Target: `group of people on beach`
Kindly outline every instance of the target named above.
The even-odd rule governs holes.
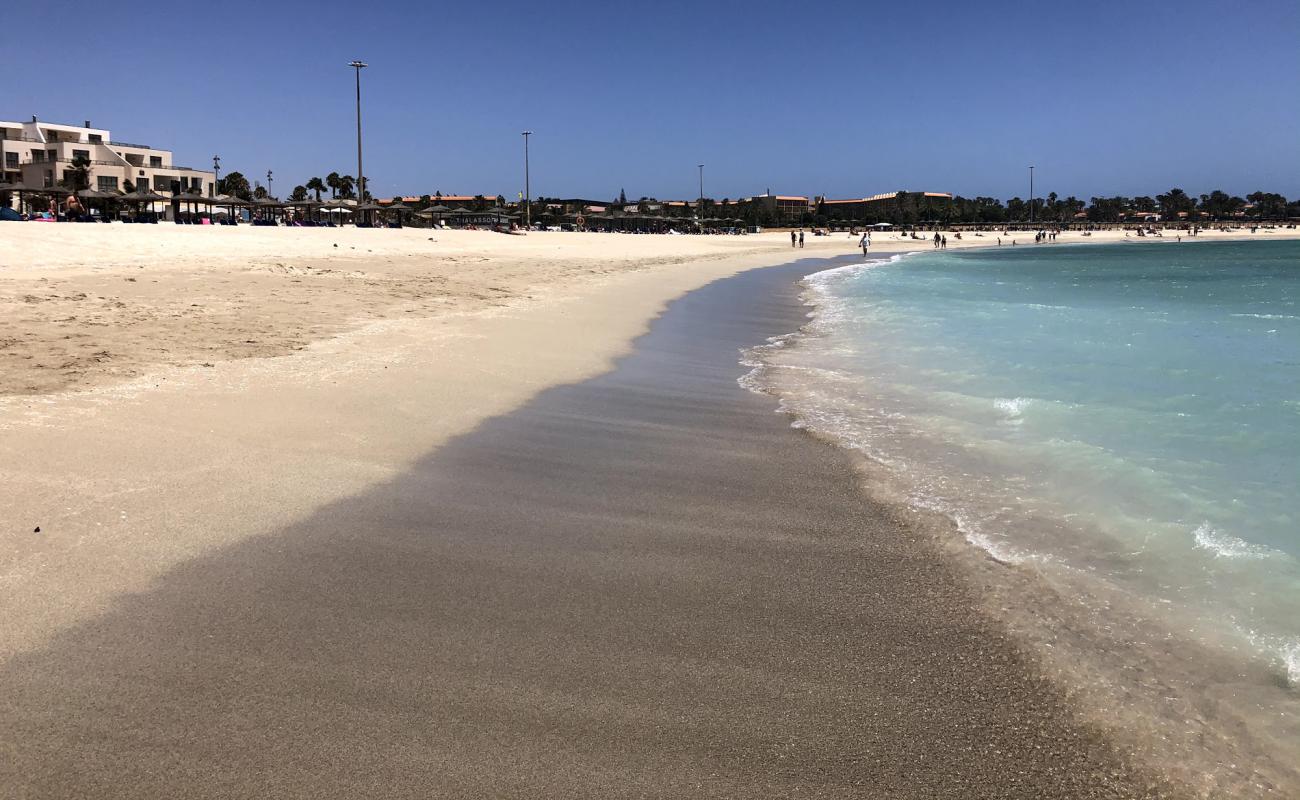
[[[804,232],[801,228],[799,231],[790,230],[792,248],[804,248]]]
[[[935,249],[946,249],[947,243],[947,236],[941,236],[937,231],[933,238],[933,245]]]

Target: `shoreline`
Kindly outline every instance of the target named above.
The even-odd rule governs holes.
[[[1044,671],[1076,701],[1079,713],[1178,785],[1195,789],[1197,796],[1288,796],[1300,783],[1290,759],[1288,709],[1295,708],[1294,686],[1267,653],[1241,654],[1232,640],[1179,635],[1198,626],[1190,613],[1152,618],[1152,601],[1086,572],[1062,572],[1032,558],[1003,558],[996,547],[974,540],[951,509],[921,508],[894,467],[875,459],[872,454],[808,419],[798,406],[789,406],[779,377],[763,375],[775,369],[768,358],[796,352],[802,344],[827,334],[817,329],[826,311],[826,301],[808,280],[846,270],[888,268],[904,254],[866,264],[850,264],[810,275],[801,282],[801,300],[810,311],[804,325],[750,350],[745,358],[752,369],[740,385],[776,399],[794,426],[850,455],[861,475],[861,491],[872,501],[890,508],[910,525],[933,536],[976,589],[983,611],[1004,622],[1038,659]],[[1151,643],[1155,650],[1141,652],[1136,643]],[[1080,246],[1106,246],[1119,243],[1076,243]]]
[[[274,790],[281,796],[393,793],[420,787],[498,796],[835,796],[1160,797],[1174,796],[1072,715],[1068,703],[995,622],[981,615],[944,555],[859,494],[859,476],[841,452],[792,429],[765,399],[739,388],[736,350],[800,315],[793,279],[813,267],[791,265],[742,272],[679,297],[609,372],[540,392],[520,407],[477,425],[390,477],[266,535],[232,543],[161,573],[141,592],[116,598],[99,614],[0,667],[12,773],[5,781],[54,796],[94,787],[102,797],[129,782],[132,796],[214,796]]]

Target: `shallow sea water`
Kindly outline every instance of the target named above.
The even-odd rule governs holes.
[[[971,251],[925,252],[828,270],[807,278],[805,298],[814,309],[804,330],[752,350],[747,357],[755,369],[741,383],[777,395],[795,423],[865,455],[895,478],[913,507],[947,515],[970,543],[1000,562],[1089,579],[1057,583],[1137,598],[1152,621],[1263,668],[1289,695],[1300,691],[1300,281],[1300,242],[1176,243],[1095,246],[1033,245]]]

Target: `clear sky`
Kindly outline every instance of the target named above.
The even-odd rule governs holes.
[[[175,150],[177,163],[210,167],[212,154],[253,180],[272,168],[279,196],[316,174],[355,173],[354,57],[371,64],[362,74],[366,170],[373,194],[513,194],[523,188],[521,130],[532,129],[532,194],[550,196],[691,197],[697,192],[697,163],[705,163],[705,193],[721,199],[764,192],[851,197],[898,189],[952,191],[965,195],[1026,196],[1026,165],[1036,164],[1038,195],[1153,195],[1176,185],[1195,195],[1216,188],[1243,195],[1257,189],[1300,195],[1300,4],[1293,0],[1147,2],[770,2],[766,0],[525,2],[269,1],[5,4],[0,118],[78,123],[87,118],[120,138]]]

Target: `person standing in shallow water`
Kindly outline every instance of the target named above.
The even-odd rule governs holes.
[[[936,232],[933,240],[934,248],[937,249],[940,247],[940,234]]]
[[[940,245],[941,249],[946,249],[946,236],[942,236],[940,241],[942,241]]]
[[[801,229],[798,234],[798,247],[803,249],[804,245],[804,233]]]
[[[791,230],[790,234],[791,238],[791,244],[793,248],[797,246],[797,235],[795,231]]]

